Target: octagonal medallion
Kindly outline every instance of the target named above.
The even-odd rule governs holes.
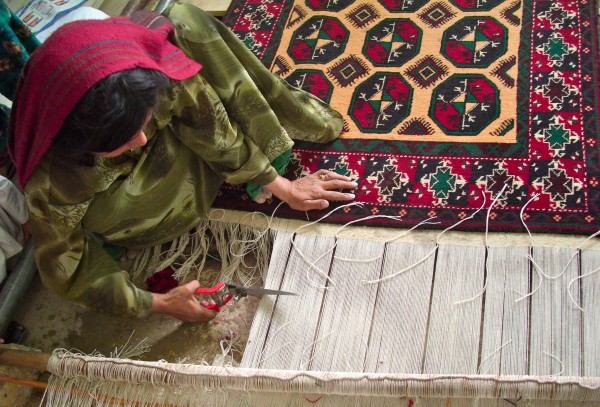
[[[508,30],[499,22],[493,18],[489,17],[466,17],[457,22],[445,31],[442,40],[441,53],[451,62],[457,67],[480,68],[485,68],[505,54],[507,50],[508,40]]]
[[[373,75],[360,84],[354,91],[348,113],[363,133],[388,133],[409,115],[412,98],[413,90],[410,86],[398,73],[380,72]]]
[[[344,52],[349,36],[349,32],[338,19],[331,17],[316,16],[309,19],[294,32],[291,43],[288,48],[288,53],[297,64],[305,63],[322,64],[327,63],[340,56]]]
[[[482,75],[476,74],[455,74],[443,82],[433,91],[429,115],[446,134],[468,136],[477,135],[499,116],[500,110],[500,104],[499,91],[496,86]]]
[[[395,13],[410,13],[414,12],[418,10],[430,0],[377,0],[389,11]]]
[[[333,84],[327,79],[322,71],[309,69],[300,69],[295,71],[285,79],[291,85],[299,89],[301,89],[310,93],[327,103],[330,101],[333,90]]]
[[[464,11],[488,11],[494,8],[498,5],[505,2],[507,0],[449,0],[460,9]]]
[[[408,19],[385,19],[367,32],[365,43],[363,47],[363,54],[376,66],[384,66],[397,67],[401,66],[413,58],[419,53],[422,35],[422,30]]]
[[[305,2],[307,6],[316,11],[340,11],[344,9],[355,2],[357,0],[306,0]]]

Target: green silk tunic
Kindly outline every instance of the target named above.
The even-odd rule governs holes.
[[[175,44],[204,66],[199,74],[184,81],[174,83],[171,91],[164,95],[145,131],[148,138],[147,145],[113,158],[98,157],[95,167],[85,167],[63,162],[50,150],[36,169],[25,189],[38,268],[45,285],[60,295],[89,309],[123,316],[142,317],[150,313],[153,296],[132,283],[127,273],[102,247],[102,242],[132,248],[149,247],[173,240],[200,223],[211,206],[223,181],[236,184],[251,183],[264,185],[276,179],[277,171],[270,163],[292,147],[292,138],[323,142],[331,141],[339,135],[342,125],[341,116],[318,99],[289,85],[268,71],[234,34],[217,20],[191,5],[175,4],[164,13],[176,27]]]

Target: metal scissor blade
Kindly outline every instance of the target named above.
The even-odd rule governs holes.
[[[227,284],[228,288],[242,291],[249,295],[257,297],[261,297],[263,295],[298,295],[294,293],[284,291],[268,289],[263,288],[247,287],[240,286],[232,284]]]

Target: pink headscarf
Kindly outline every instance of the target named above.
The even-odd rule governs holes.
[[[24,188],[36,167],[46,153],[68,115],[89,89],[95,84],[113,73],[137,67],[158,70],[173,80],[182,80],[194,75],[201,69],[201,65],[190,59],[179,49],[168,41],[168,36],[173,30],[173,26],[167,19],[156,14],[145,14],[145,18],[135,23],[124,17],[113,18],[105,20],[84,20],[70,23],[58,29],[34,53],[25,68],[19,83],[10,118],[9,133],[9,151],[16,167],[19,184]]]

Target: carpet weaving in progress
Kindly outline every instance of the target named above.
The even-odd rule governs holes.
[[[581,384],[598,382],[600,349],[596,329],[600,316],[597,297],[598,279],[590,276],[596,273],[600,252],[546,247],[495,247],[391,243],[279,232],[265,285],[303,294],[296,297],[280,298],[275,301],[262,299],[254,321],[241,366],[250,368],[303,370],[333,372],[367,372],[403,375],[482,375],[536,377],[569,377]],[[447,400],[445,406],[473,406],[473,401]],[[530,276],[530,258],[535,264],[535,277]],[[537,399],[535,395],[520,391],[522,398]],[[590,400],[600,397],[597,387],[590,395]],[[480,389],[473,392],[472,397],[477,398]]]
[[[180,364],[88,357],[58,350],[47,366],[52,375],[47,396],[49,406],[96,405],[92,400],[116,400],[125,405],[230,406],[291,406],[488,407],[593,407],[600,403],[600,283],[599,276],[600,251],[559,247],[460,246],[442,243],[409,244],[401,242],[368,241],[279,230],[276,236],[265,287],[293,292],[298,296],[263,296],[254,319],[240,367]]]
[[[452,0],[448,1],[272,0],[234,0],[224,21],[270,69],[291,84],[308,91],[331,104],[344,116],[345,124],[341,139],[325,146],[298,141],[287,174],[295,178],[324,167],[358,180],[357,200],[365,205],[345,208],[329,217],[326,221],[343,223],[372,215],[400,216],[405,227],[434,216],[440,221],[439,228],[445,228],[472,214],[486,198],[487,206],[506,187],[491,213],[490,230],[524,231],[519,212],[527,204],[524,219],[532,231],[590,234],[598,229],[600,193],[598,130],[598,89],[595,2],[591,0]],[[251,201],[241,188],[225,185],[215,207],[272,213],[277,201],[261,205]],[[486,217],[479,216],[460,225],[460,229],[481,229]],[[276,215],[304,219],[305,215],[283,206]],[[370,219],[370,225],[388,225],[386,220]]]

